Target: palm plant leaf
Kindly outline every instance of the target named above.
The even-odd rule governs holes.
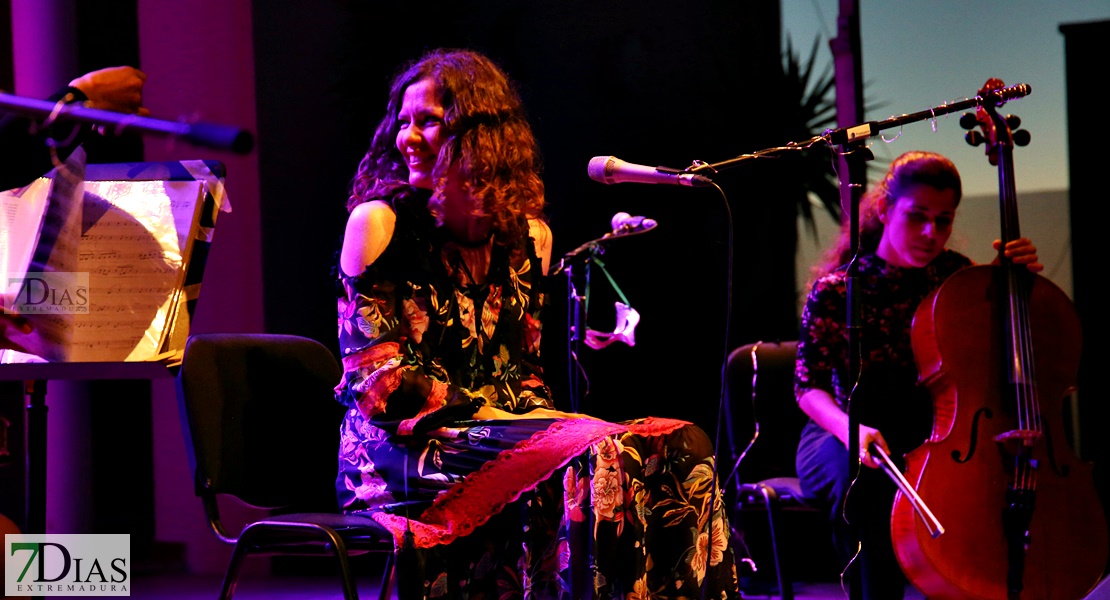
[[[791,139],[808,139],[820,134],[836,125],[835,78],[830,64],[826,65],[819,74],[814,71],[821,37],[815,39],[807,57],[803,60],[795,51],[788,36],[783,58],[785,105],[792,108],[793,112],[786,121],[796,130],[788,132],[792,135]],[[799,211],[815,239],[817,235],[815,216],[809,198],[814,195],[837,224],[841,219],[840,193],[832,156],[824,145],[802,150],[798,182],[805,193],[799,199]]]

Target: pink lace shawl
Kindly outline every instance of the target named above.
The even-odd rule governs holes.
[[[646,436],[666,435],[690,423],[684,421],[659,418],[649,418],[633,423],[621,424],[586,418],[578,419],[553,420],[547,429],[518,444],[511,450],[505,451],[438,497],[428,509],[416,519],[385,513],[375,513],[371,516],[394,534],[396,546],[400,547],[406,530],[413,531],[416,547],[423,548],[449,543],[456,538],[468,535],[492,516],[549,477],[558,469],[605,437],[629,432]]]

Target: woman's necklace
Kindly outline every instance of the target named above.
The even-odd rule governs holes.
[[[490,261],[492,238],[476,244],[472,245],[453,242],[445,249],[449,257],[454,259],[449,261],[457,272],[461,271],[466,278],[460,283],[478,285],[484,284],[488,277]]]

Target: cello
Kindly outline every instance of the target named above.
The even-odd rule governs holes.
[[[1070,600],[1084,597],[1100,580],[1108,558],[1107,526],[1089,464],[1080,460],[1069,445],[1063,425],[1065,397],[1075,390],[1081,347],[1081,330],[1077,312],[1067,295],[1050,281],[1000,256],[999,265],[971,266],[957,272],[923,300],[916,311],[910,334],[920,382],[931,392],[935,404],[932,434],[921,446],[906,455],[906,478],[946,527],[946,534],[935,538],[914,515],[914,509],[903,492],[897,492],[890,522],[896,557],[908,579],[931,600],[960,599],[1007,600]],[[985,99],[974,115],[983,132],[968,132],[968,143],[986,142],[986,153],[999,172],[1002,243],[1020,238],[1012,162],[1014,140],[1028,142],[1028,132],[1012,132],[1021,121],[999,115],[992,93],[1003,86],[999,79],[989,79],[979,94]]]

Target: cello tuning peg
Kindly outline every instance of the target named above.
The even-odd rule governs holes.
[[[1014,115],[1006,115],[1005,120],[1007,124],[1011,131],[1015,130],[1019,128],[1021,124],[1021,120],[1018,116]]]
[[[1024,146],[1028,145],[1031,139],[1031,134],[1026,130],[1018,130],[1012,132],[1012,138],[1015,145],[1020,146]]]
[[[959,118],[959,123],[962,128],[966,130],[971,130],[975,128],[980,124],[975,114],[971,113],[965,113]]]
[[[985,142],[985,138],[980,131],[976,130],[970,130],[964,136],[967,143],[972,146],[978,146]]]

